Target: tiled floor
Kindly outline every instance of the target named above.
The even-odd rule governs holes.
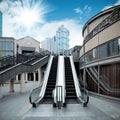
[[[55,108],[52,107],[52,104],[41,104],[36,108],[32,108],[32,106],[29,102],[29,96],[31,89],[35,87],[37,83],[31,82],[30,82],[26,84],[26,93],[23,94],[19,93],[19,85],[15,85],[15,92],[13,93],[9,93],[8,90],[9,90],[8,87],[4,87],[3,89],[3,93],[4,97],[1,99],[0,100],[0,120],[120,120],[120,103],[114,101],[110,101],[103,99],[98,98],[90,96],[90,100],[87,107],[83,107],[82,104],[67,104],[67,107],[65,108],[62,107],[61,109]]]

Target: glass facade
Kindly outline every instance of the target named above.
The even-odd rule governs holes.
[[[2,57],[10,55],[12,56],[14,53],[14,42],[12,41],[0,41],[0,57]]]
[[[120,54],[120,37],[118,38],[116,38],[112,40],[97,47],[91,50],[84,55],[86,56],[82,56],[80,59],[80,63],[82,67],[84,63],[84,58],[85,60],[85,64],[99,60],[105,59],[109,57],[119,56]]]
[[[69,32],[63,25],[61,26],[60,27],[56,32],[55,41],[55,52],[58,52],[56,53],[61,52],[68,49],[69,47]]]

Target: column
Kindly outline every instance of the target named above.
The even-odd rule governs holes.
[[[31,74],[30,72],[29,76],[29,80],[32,81]]]
[[[100,82],[99,84],[100,80],[100,65],[98,65],[98,94],[100,94]]]
[[[25,80],[24,73],[21,74],[20,87],[20,92],[23,93],[25,92]]]
[[[42,69],[40,67],[38,70],[38,84],[40,85],[41,84],[43,75],[42,74]]]
[[[36,72],[33,73],[34,79],[35,82],[36,80]]]
[[[3,97],[2,92],[2,84],[0,84],[0,98],[2,98]]]
[[[14,79],[11,79],[9,82],[10,85],[9,92],[14,92]]]
[[[25,81],[27,84],[28,80],[28,73],[25,73]]]
[[[16,75],[16,82],[18,83],[19,82],[18,77],[18,75]]]

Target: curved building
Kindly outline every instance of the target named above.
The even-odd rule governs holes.
[[[120,5],[110,8],[105,10],[92,17],[92,18],[88,20],[86,24],[84,26],[82,32],[82,34],[84,38],[84,42],[82,47],[80,51],[80,72],[81,76],[83,76],[82,80],[86,80],[87,86],[90,91],[94,92],[111,96],[120,97]]]

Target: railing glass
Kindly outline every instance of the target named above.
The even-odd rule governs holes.
[[[70,60],[72,71],[74,81],[75,87],[76,92],[78,100],[82,103],[83,103],[83,106],[86,106],[89,100],[89,96],[87,91],[84,87],[83,89],[80,84],[79,83],[79,82],[75,68],[73,60],[73,57],[72,56],[68,57],[70,58]]]
[[[56,83],[56,87],[53,91],[54,103],[53,102],[54,106],[58,106],[58,108],[61,106],[65,106],[66,103],[65,102],[66,93],[65,86],[65,71],[64,60],[64,56],[63,55],[59,55],[58,59],[57,72]]]
[[[114,93],[115,92],[120,93],[120,89],[110,87],[110,85],[105,82],[105,76],[101,75],[99,77],[98,71],[94,68],[96,67],[90,67],[89,69],[94,76],[97,84],[98,82],[105,90],[109,92],[113,92]],[[89,74],[91,73],[87,70],[87,71]],[[88,69],[88,68],[87,67],[87,69]]]
[[[30,103],[34,106],[32,107],[36,107],[38,103],[40,103],[42,100],[44,96],[47,84],[50,71],[51,65],[52,65],[53,57],[54,56],[50,56],[50,59],[49,59],[45,74],[43,78],[43,81],[42,86],[32,90],[32,91],[29,97]],[[36,95],[33,95],[34,94]]]

